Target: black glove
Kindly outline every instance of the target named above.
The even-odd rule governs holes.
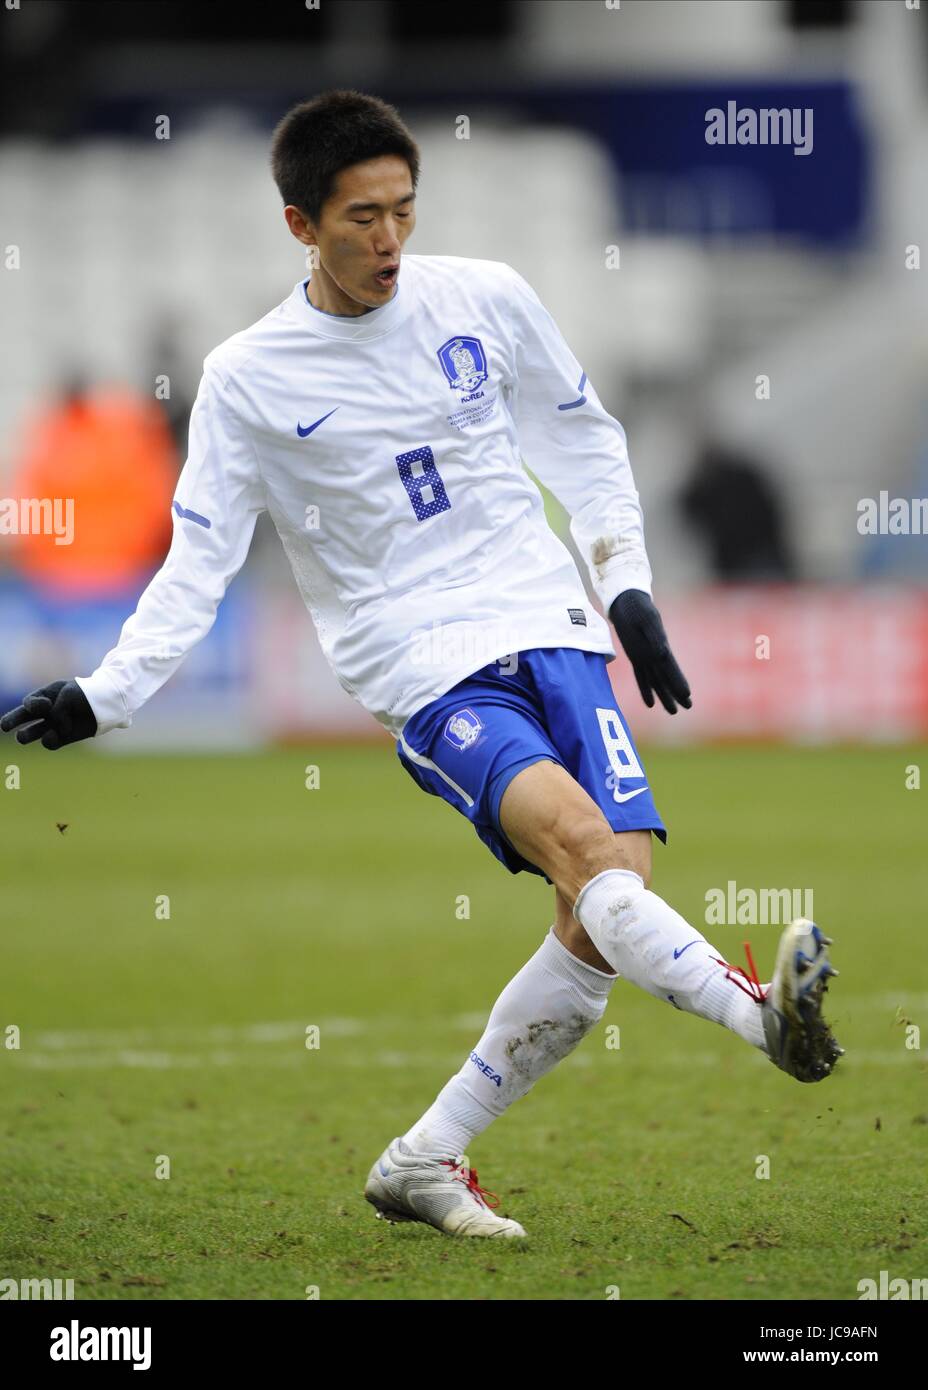
[[[17,740],[20,744],[28,744],[40,738],[44,747],[53,750],[95,735],[97,730],[97,722],[90,705],[76,680],[59,680],[36,690],[25,696],[21,705],[9,711],[0,718],[0,731],[8,732],[18,727]]]
[[[619,595],[611,605],[610,616],[622,646],[632,666],[643,700],[649,708],[653,707],[655,693],[668,713],[676,714],[677,704],[685,708],[691,708],[691,695],[689,685],[672,654],[659,612],[648,595],[643,591],[631,589]]]

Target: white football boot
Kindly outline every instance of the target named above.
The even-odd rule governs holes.
[[[465,1166],[462,1157],[454,1159],[414,1152],[401,1138],[396,1138],[372,1166],[363,1195],[375,1207],[377,1216],[390,1222],[420,1221],[450,1235],[514,1238],[526,1236],[523,1228],[515,1220],[495,1215],[490,1207],[499,1205],[498,1197],[479,1186],[476,1170]]]
[[[801,1082],[817,1082],[828,1076],[844,1050],[838,1045],[822,1015],[822,1002],[828,978],[838,974],[829,961],[827,949],[831,942],[810,919],[798,918],[785,928],[780,939],[772,981],[765,991],[761,1004],[767,1053],[773,1063]]]

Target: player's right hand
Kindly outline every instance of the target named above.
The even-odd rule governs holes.
[[[27,744],[40,739],[44,748],[54,750],[95,735],[97,731],[97,720],[80,686],[73,680],[59,680],[38,689],[25,696],[21,705],[9,711],[0,718],[0,730],[8,732],[18,728],[17,741],[21,744]]]

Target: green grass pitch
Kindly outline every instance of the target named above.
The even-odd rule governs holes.
[[[618,982],[603,1024],[559,1067],[473,1144],[470,1162],[530,1235],[527,1243],[456,1242],[427,1227],[379,1222],[360,1194],[367,1171],[386,1143],[416,1119],[472,1047],[498,991],[536,948],[552,920],[553,892],[539,877],[508,875],[450,807],[416,789],[388,745],[364,748],[322,746],[227,757],[102,757],[90,749],[50,755],[6,741],[0,766],[20,765],[21,788],[0,787],[3,850],[0,985],[0,1122],[4,1194],[0,1278],[74,1278],[77,1298],[198,1299],[386,1299],[653,1299],[856,1299],[861,1278],[924,1278],[928,1216],[928,1065],[909,1025],[928,1026],[924,791],[906,789],[906,766],[928,763],[925,748],[651,750],[645,761],[672,839],[656,852],[654,887],[738,964],[749,936],[763,979],[770,978],[777,928],[704,927],[705,892],[727,885],[813,889],[816,920],[836,939],[829,1015],[848,1054],[822,1085],[800,1086],[735,1037]],[[304,787],[306,765],[320,766],[320,787]],[[608,1024],[620,1026],[620,1048],[606,1047]],[[319,1048],[306,1048],[307,1026],[319,1026]],[[757,1178],[759,1155],[769,1158],[769,1179]],[[157,1178],[159,1157],[170,1159],[170,1178]]]

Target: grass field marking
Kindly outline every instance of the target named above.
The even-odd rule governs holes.
[[[44,1052],[34,1049],[21,1053],[13,1065],[46,1071],[115,1068],[131,1068],[157,1070],[236,1067],[282,1068],[304,1065],[305,1048],[256,1054],[253,1050],[210,1049],[198,1052],[179,1052],[119,1046],[110,1049]],[[326,1052],[326,1065],[353,1068],[375,1067],[429,1070],[443,1065],[453,1072],[461,1063],[461,1051],[445,1053],[443,1062],[437,1054],[386,1049],[371,1052],[366,1048],[361,1052]],[[923,1072],[928,1071],[928,1061],[913,1059],[913,1053],[906,1049],[855,1049],[842,1064],[843,1069],[860,1066],[881,1067],[907,1065]],[[689,1068],[717,1069],[722,1058],[722,1051],[698,1053],[688,1050],[669,1056],[668,1066],[685,1065]],[[608,1065],[604,1055],[582,1052],[563,1059],[561,1066],[584,1069]],[[649,1072],[647,1059],[640,1059],[630,1064],[634,1074]],[[758,1065],[768,1062],[766,1056],[757,1049],[753,1055]]]
[[[126,1047],[191,1042],[200,1044],[250,1042],[271,1044],[305,1039],[306,1021],[301,1020],[275,1020],[238,1025],[174,1025],[138,1027],[129,1029],[93,1029],[41,1030],[30,1039],[28,1047],[50,1052],[86,1048]],[[900,992],[851,995],[841,992],[842,1013],[848,1015],[854,1012],[885,1013],[889,1023],[895,1022],[897,1009],[928,1010],[928,993]],[[322,1019],[319,1024],[323,1036],[342,1038],[416,1027],[404,1015],[371,1015],[366,1017],[338,1016]],[[479,1031],[485,1027],[488,1015],[486,1010],[461,1013],[443,1021],[441,1027],[446,1030]]]
[[[901,990],[892,992],[882,992],[878,994],[842,995],[842,1001],[853,1007],[880,1012],[894,1013],[898,1008],[915,1010],[928,1008],[928,993],[917,993]]]
[[[214,1050],[197,1053],[161,1052],[120,1048],[110,1051],[44,1054],[33,1052],[22,1056],[21,1065],[26,1068],[50,1071],[125,1068],[161,1070],[221,1067],[244,1069],[249,1067],[270,1068],[298,1067],[306,1064],[303,1060],[305,1050],[257,1055],[251,1050],[238,1051]],[[458,1051],[442,1059],[433,1054],[425,1057],[422,1053],[384,1050],[371,1053],[366,1051],[345,1056],[327,1054],[327,1065],[355,1068],[431,1069],[442,1064],[452,1071],[459,1066],[461,1058]]]
[[[273,1043],[305,1039],[306,1020],[258,1022],[240,1025],[171,1025],[122,1029],[59,1030],[38,1032],[32,1044],[33,1048],[50,1051],[102,1047],[131,1047],[138,1044],[198,1041],[202,1043],[243,1042]],[[335,1017],[323,1021],[318,1026],[332,1037],[348,1037],[362,1034],[376,1028],[405,1024],[406,1020],[399,1015],[391,1019],[382,1017],[375,1019]]]

